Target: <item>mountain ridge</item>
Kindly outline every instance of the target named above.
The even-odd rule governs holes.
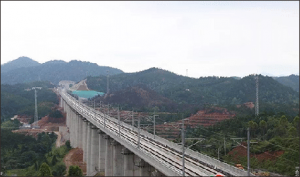
[[[40,65],[40,63],[28,57],[24,56],[18,58],[14,60],[13,60],[1,65],[1,74],[7,72],[12,71],[10,70],[14,70],[16,69],[29,67],[36,66]]]
[[[49,81],[55,84],[62,80],[71,80],[77,82],[81,80],[90,75],[92,76],[105,75],[108,70],[111,76],[115,74],[123,73],[123,71],[119,69],[105,66],[100,66],[97,64],[83,61],[73,60],[69,62],[65,62],[61,60],[53,60],[40,64],[33,65],[22,67],[6,68],[7,65],[1,65],[1,84],[9,84],[26,83],[34,81],[42,80]],[[24,58],[20,58],[17,62],[23,64]],[[13,64],[17,61],[12,61]],[[35,61],[29,58],[30,60]],[[3,72],[3,70],[7,72]]]
[[[143,85],[149,89],[154,91],[158,94],[175,102],[180,105],[186,105],[203,106],[207,104],[225,106],[234,106],[248,102],[256,102],[256,84],[254,75],[250,75],[238,80],[232,77],[201,77],[197,79],[178,75],[171,72],[155,68],[151,68],[147,70],[135,73],[125,73],[114,75],[109,77],[109,89],[111,94],[116,93],[125,89],[139,85]],[[285,109],[292,109],[289,107],[298,107],[295,105],[299,104],[299,92],[294,91],[291,87],[286,86],[278,82],[270,77],[259,75],[259,99],[262,110],[274,111],[275,110],[281,109],[280,106]],[[107,76],[98,76],[96,77],[87,77],[87,84],[90,89],[102,92],[106,92],[107,82]]]

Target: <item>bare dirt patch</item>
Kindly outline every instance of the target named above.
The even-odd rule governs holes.
[[[78,165],[82,170],[84,175],[86,175],[86,164],[87,163],[83,162],[83,150],[79,148],[75,148],[71,150],[70,150],[68,154],[65,156],[63,160],[67,168],[67,172],[68,171],[70,166],[73,165]]]

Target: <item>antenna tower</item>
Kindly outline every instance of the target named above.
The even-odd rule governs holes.
[[[256,77],[256,98],[255,111],[255,115],[258,116],[259,114],[259,103],[258,88],[259,83],[258,80],[258,76],[257,73],[255,79]]]
[[[41,89],[41,87],[33,87],[31,88],[35,90],[35,110],[34,119],[34,123],[38,124],[37,123],[38,119],[38,115],[37,102],[37,90],[35,89]]]
[[[107,94],[109,94],[109,71],[107,69]]]

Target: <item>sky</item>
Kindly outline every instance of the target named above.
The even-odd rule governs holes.
[[[164,69],[182,75],[196,78],[206,76],[237,76],[242,77],[256,73],[272,76],[284,76],[292,74],[299,74],[299,1],[293,1],[159,1],[32,1],[1,1],[1,65],[22,56],[26,56],[40,63],[44,63],[51,60],[63,60],[67,62],[73,60],[88,61],[103,66],[108,66],[120,69],[126,72],[137,72],[154,67]]]

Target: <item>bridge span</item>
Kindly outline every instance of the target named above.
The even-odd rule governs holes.
[[[153,135],[123,122],[118,123],[118,120],[103,113],[93,109],[81,103],[70,95],[63,89],[59,87],[58,91],[61,96],[61,106],[67,114],[66,123],[69,128],[70,134],[70,142],[72,147],[82,148],[84,153],[83,158],[87,165],[87,177],[99,172],[104,172],[106,176],[183,176],[182,159],[182,147],[179,145],[158,136],[153,139]],[[190,149],[186,149],[184,158],[185,162],[184,168],[185,176],[214,176],[218,174],[226,176],[247,176],[247,172],[225,163]]]

